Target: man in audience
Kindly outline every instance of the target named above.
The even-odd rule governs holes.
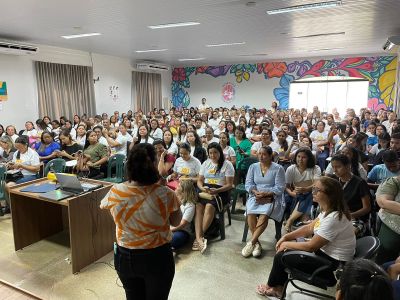
[[[199,111],[201,112],[205,112],[208,107],[209,109],[209,105],[207,104],[206,103],[206,98],[202,98],[201,102],[202,102],[198,107]]]
[[[386,128],[388,133],[391,134],[392,134],[392,130],[394,125],[397,118],[396,112],[390,111],[388,116],[388,120],[382,122],[382,126],[383,124]]]
[[[388,150],[383,152],[382,159],[384,163],[374,166],[368,174],[368,184],[371,189],[376,190],[380,184],[386,179],[390,177],[400,176],[400,162],[396,151],[392,150]]]
[[[390,144],[389,150],[394,150],[397,154],[399,158],[400,156],[400,133],[395,133],[391,135]],[[376,156],[374,165],[381,164],[383,163],[383,155],[385,151],[380,151]]]

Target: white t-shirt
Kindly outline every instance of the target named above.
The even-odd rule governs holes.
[[[175,142],[172,142],[172,143],[167,151],[170,154],[177,155],[179,150],[177,144],[176,146]]]
[[[106,138],[103,136],[101,136],[98,141],[99,141],[99,143],[107,147],[108,149],[109,147],[109,145]]]
[[[40,165],[40,161],[38,153],[34,150],[30,148],[28,148],[28,149],[25,153],[21,153],[18,151],[14,152],[13,157],[13,162],[22,164],[26,166],[36,166]],[[21,169],[21,172],[24,176],[35,175],[37,174],[35,172],[31,172],[27,170],[23,169]],[[18,153],[20,153],[20,157],[18,161],[17,157]]]
[[[271,147],[273,151],[274,152],[279,153],[279,149],[282,148],[277,143],[273,142],[272,141],[269,145],[269,147]],[[256,142],[252,145],[251,150],[251,151],[255,150],[254,151],[258,152],[259,150],[262,146],[262,141],[257,141],[259,142]]]
[[[223,149],[223,153],[225,157],[225,158],[232,157],[236,157],[236,153],[232,147],[227,145],[225,149]]]
[[[70,134],[72,138],[72,140],[76,140],[76,130],[72,127],[71,126],[70,133]]]
[[[154,140],[153,138],[149,136],[147,139],[147,142],[145,138],[142,138],[140,141],[140,143],[144,143],[153,144]]]
[[[191,221],[192,223],[195,213],[195,205],[192,203],[188,202],[187,201],[185,205],[181,204],[180,208],[182,215],[182,219],[187,221],[188,222],[183,228],[182,226],[182,230],[188,232],[186,233],[192,234],[191,225]]]
[[[218,119],[210,118],[212,119],[208,120],[208,125],[212,127],[214,131],[217,129],[220,121],[220,119],[216,118]]]
[[[219,139],[217,137],[213,137],[210,141],[206,141],[207,146],[208,145],[214,142],[219,143]]]
[[[333,258],[340,261],[351,261],[354,256],[356,244],[356,240],[352,223],[343,215],[341,220],[339,220],[337,212],[331,212],[326,218],[324,212],[321,212],[317,218],[318,219],[314,226],[314,234],[318,235],[323,238],[329,241],[329,243],[321,248],[324,253]]]
[[[196,129],[196,131],[199,137],[203,137],[205,134],[205,129],[203,128],[198,128],[200,129]]]
[[[156,130],[151,130],[149,135],[154,139],[163,139],[163,133],[161,129],[159,128],[154,129]]]
[[[114,148],[117,155],[118,154],[126,155],[127,153],[127,142],[132,142],[133,140],[132,136],[127,133],[124,135],[123,136],[120,132],[116,138],[116,142],[121,145]]]
[[[315,166],[314,168],[307,168],[302,174],[299,169],[296,165],[292,165],[287,168],[285,176],[287,184],[291,184],[300,182],[317,180],[320,178],[321,174],[321,170],[319,166]]]
[[[207,159],[201,166],[199,175],[204,176],[204,183],[207,184],[213,184],[221,186],[225,185],[226,181],[225,182],[225,177],[234,177],[235,173],[234,167],[230,161],[225,160],[219,172],[217,172],[217,164],[214,164],[211,159]]]
[[[321,132],[317,131],[319,130],[314,130],[310,135],[311,140],[314,142],[324,141],[328,140],[328,132],[325,131]]]
[[[33,129],[29,131],[25,130],[22,134],[23,135],[25,135],[29,137],[34,136],[36,136],[34,137],[38,136],[38,131],[35,129]]]
[[[181,176],[183,175],[191,177],[195,177],[199,174],[201,166],[201,165],[200,161],[196,158],[192,156],[188,159],[190,160],[186,161],[181,157],[179,157],[175,162],[173,169],[174,172]]]

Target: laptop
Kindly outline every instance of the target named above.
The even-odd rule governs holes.
[[[78,178],[74,175],[59,173],[55,173],[58,183],[60,187],[59,190],[50,191],[41,195],[42,198],[59,201],[69,197],[75,196],[83,193],[98,189],[104,185],[100,184],[93,184],[85,182],[80,182]]]

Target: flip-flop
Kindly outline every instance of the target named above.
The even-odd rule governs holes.
[[[195,239],[192,246],[192,250],[195,251],[199,251],[200,250],[199,245],[199,244],[196,239]]]
[[[258,285],[256,289],[256,293],[262,296],[266,296],[267,291],[271,288],[266,284],[261,284],[259,285]]]

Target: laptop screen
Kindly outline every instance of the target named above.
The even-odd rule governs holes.
[[[78,178],[74,175],[59,173],[55,173],[58,183],[59,183],[62,190],[71,191],[79,193],[79,192],[83,192],[84,190]]]

